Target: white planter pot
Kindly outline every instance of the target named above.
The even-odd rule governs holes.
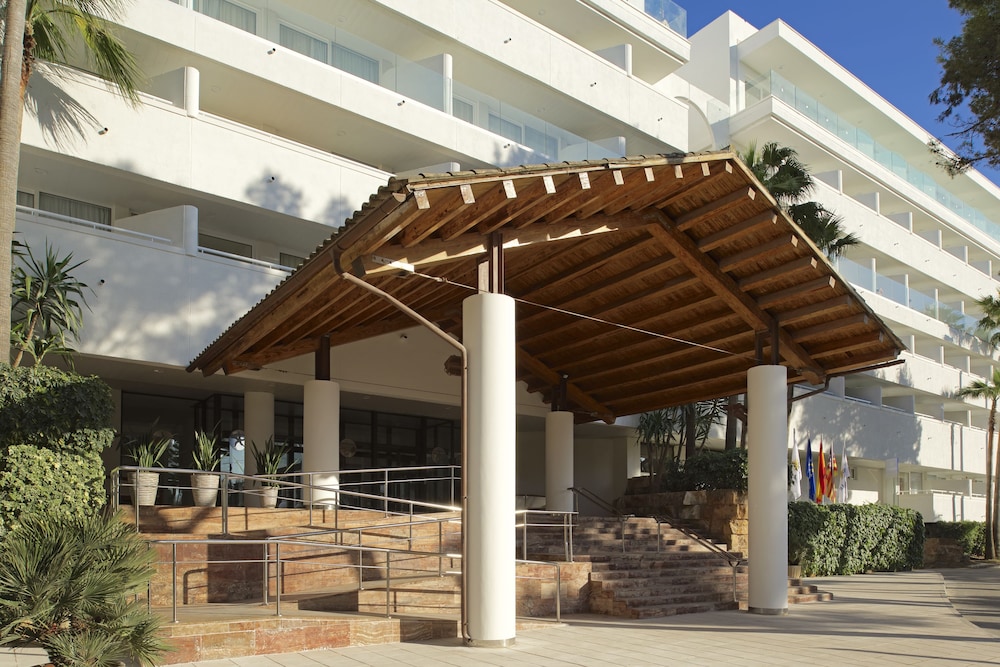
[[[137,504],[140,506],[151,506],[155,505],[158,488],[159,473],[153,472],[135,472],[130,474],[129,479],[133,504]]]
[[[278,495],[278,487],[265,486],[260,488],[259,492],[258,501],[261,508],[275,508],[276,506]]]
[[[209,473],[192,473],[191,478],[192,492],[195,506],[202,507],[214,507],[216,504],[220,483],[220,476],[214,473]]]

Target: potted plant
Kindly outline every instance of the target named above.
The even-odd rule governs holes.
[[[129,481],[132,487],[133,501],[140,506],[150,506],[155,505],[159,479],[159,473],[148,469],[156,468],[161,461],[172,441],[172,438],[147,438],[133,443],[129,449],[129,453],[135,464],[140,470],[130,474]]]
[[[220,477],[214,473],[220,462],[221,458],[217,437],[213,434],[199,430],[195,434],[195,441],[192,453],[193,467],[204,472],[191,474],[192,493],[195,505],[201,507],[213,507],[216,503],[220,481]]]
[[[265,476],[258,480],[261,489],[260,506],[266,508],[272,508],[276,506],[279,483],[274,477],[286,473],[291,467],[291,463],[282,466],[282,461],[290,451],[289,447],[281,443],[276,443],[272,437],[267,439],[263,448],[259,448],[255,442],[251,442],[251,450],[256,466],[256,475]]]

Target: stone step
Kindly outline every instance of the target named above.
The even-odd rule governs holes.
[[[595,582],[592,588],[592,595],[602,595],[611,596],[620,601],[626,601],[630,606],[648,604],[650,600],[680,601],[685,598],[694,599],[701,597],[714,598],[717,594],[733,595],[734,582],[731,577],[727,579],[703,579],[650,586],[625,586],[614,585],[620,582]],[[746,582],[736,581],[736,592],[738,597],[742,582],[744,589]]]

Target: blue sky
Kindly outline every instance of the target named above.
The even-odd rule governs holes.
[[[960,33],[962,22],[959,13],[949,8],[946,0],[841,0],[822,2],[791,2],[785,0],[674,0],[687,10],[689,36],[729,9],[760,29],[779,17],[845,67],[900,110],[947,144],[958,144],[946,136],[952,129],[936,121],[941,109],[930,104],[928,96],[939,84],[940,67],[936,60],[938,49],[932,42],[935,37],[947,39]],[[1000,183],[1000,173],[983,172],[995,182]]]

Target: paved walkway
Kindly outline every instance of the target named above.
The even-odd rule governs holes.
[[[799,666],[803,664],[867,666],[901,665],[1000,666],[1000,567],[979,568],[810,579],[836,596],[833,602],[792,606],[787,617],[761,616],[733,611],[644,620],[623,620],[605,616],[583,615],[568,617],[563,625],[520,632],[513,649],[472,649],[455,640],[359,647],[211,661],[195,663],[196,667],[347,667],[395,665],[418,667],[449,665],[587,667],[669,665]],[[0,653],[0,667],[25,667],[45,662],[40,652],[16,655]]]

